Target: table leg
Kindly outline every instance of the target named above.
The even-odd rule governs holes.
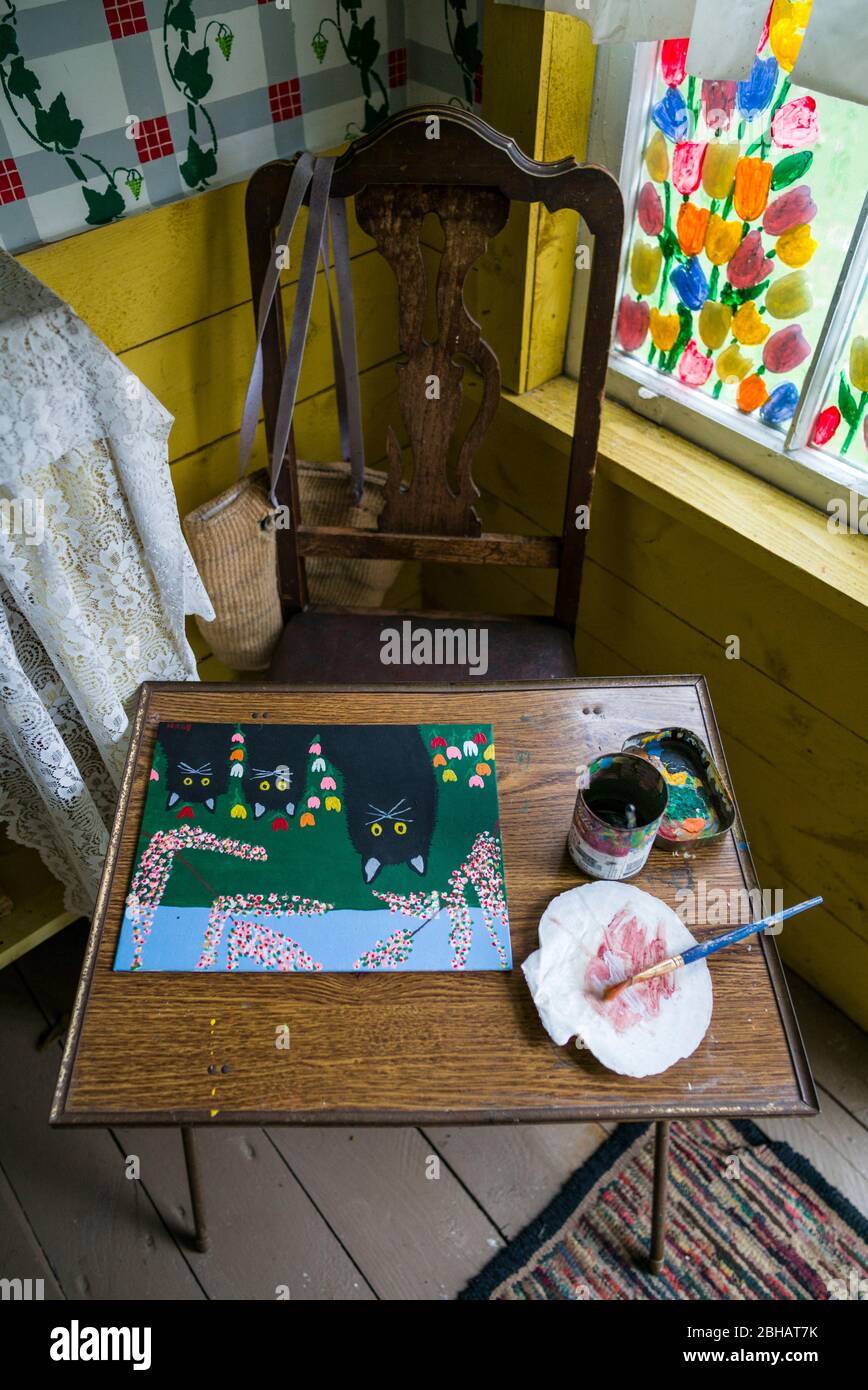
[[[655,1275],[660,1274],[664,1263],[664,1255],[670,1126],[669,1121],[656,1121],[655,1128],[654,1171],[652,1225],[650,1253],[650,1272]]]
[[[181,1126],[181,1133],[193,1215],[195,1248],[202,1253],[206,1252],[209,1246],[209,1239],[206,1222],[202,1181],[192,1126]]]

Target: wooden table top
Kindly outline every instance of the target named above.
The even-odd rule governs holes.
[[[536,948],[538,921],[551,897],[584,881],[564,848],[575,800],[576,765],[621,747],[627,735],[672,725],[691,728],[705,740],[732,787],[703,677],[675,676],[514,685],[359,690],[171,683],[143,686],[123,787],[51,1116],[54,1124],[394,1123],[538,1121],[816,1113],[817,1101],[775,944],[769,937],[731,948],[709,959],[715,1006],[708,1033],[696,1052],[663,1074],[640,1079],[613,1074],[586,1052],[552,1044],[539,1020],[519,964]],[[504,860],[515,968],[506,973],[230,974],[114,973],[112,967],[132,866],[158,722],[176,720],[336,723],[490,722],[494,727]],[[730,834],[685,856],[655,849],[635,883],[677,907],[679,889],[755,889],[757,883],[739,819]],[[291,1048],[275,1048],[276,1028],[289,1024]]]

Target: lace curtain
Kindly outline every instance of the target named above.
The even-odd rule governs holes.
[[[196,679],[195,659],[183,631],[187,612],[213,619],[213,611],[182,536],[167,461],[167,440],[173,418],[63,302],[6,254],[0,253],[0,816],[13,840],[37,849],[49,870],[64,884],[66,909],[87,914],[93,906],[125,756],[130,715],[141,680]]]

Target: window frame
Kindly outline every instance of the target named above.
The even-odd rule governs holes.
[[[808,442],[814,421],[828,393],[830,379],[853,324],[868,277],[868,199],[866,195],[800,395],[799,404],[786,434],[769,429],[749,415],[734,421],[731,407],[698,390],[689,394],[681,384],[619,349],[611,337],[607,393],[611,398],[824,512],[845,490],[868,498],[868,471]],[[641,183],[649,112],[652,104],[660,43],[604,45],[598,49],[587,159],[619,168],[619,181],[625,200],[625,232],[622,246],[618,298],[624,289],[637,198]],[[565,366],[566,374],[577,377],[584,326],[583,276],[575,275]]]

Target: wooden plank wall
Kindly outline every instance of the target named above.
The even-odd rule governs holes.
[[[783,887],[789,900],[823,892],[828,908],[783,935],[784,956],[796,969],[863,1026],[868,1026],[868,933],[862,865],[868,759],[864,730],[864,645],[853,627],[604,479],[597,491],[581,615],[578,667],[589,675],[703,670],[709,679],[761,879],[770,887]],[[253,340],[243,233],[243,184],[207,193],[30,253],[22,258],[31,270],[64,297],[177,417],[170,441],[171,473],[182,514],[228,485],[235,477],[238,424]],[[496,420],[478,467],[487,523],[497,529],[559,530],[566,462],[562,453]],[[370,460],[381,458],[386,420],[397,418],[394,362],[397,339],[396,298],[391,274],[355,224],[351,232],[365,426]],[[551,578],[540,572],[438,571],[424,576],[428,602],[465,609],[475,600],[487,611],[545,611],[552,598]],[[325,298],[318,285],[296,419],[301,456],[337,458],[338,444]],[[195,636],[204,678],[231,678]],[[741,638],[740,660],[726,659],[728,636]],[[263,459],[261,430],[255,464]]]

